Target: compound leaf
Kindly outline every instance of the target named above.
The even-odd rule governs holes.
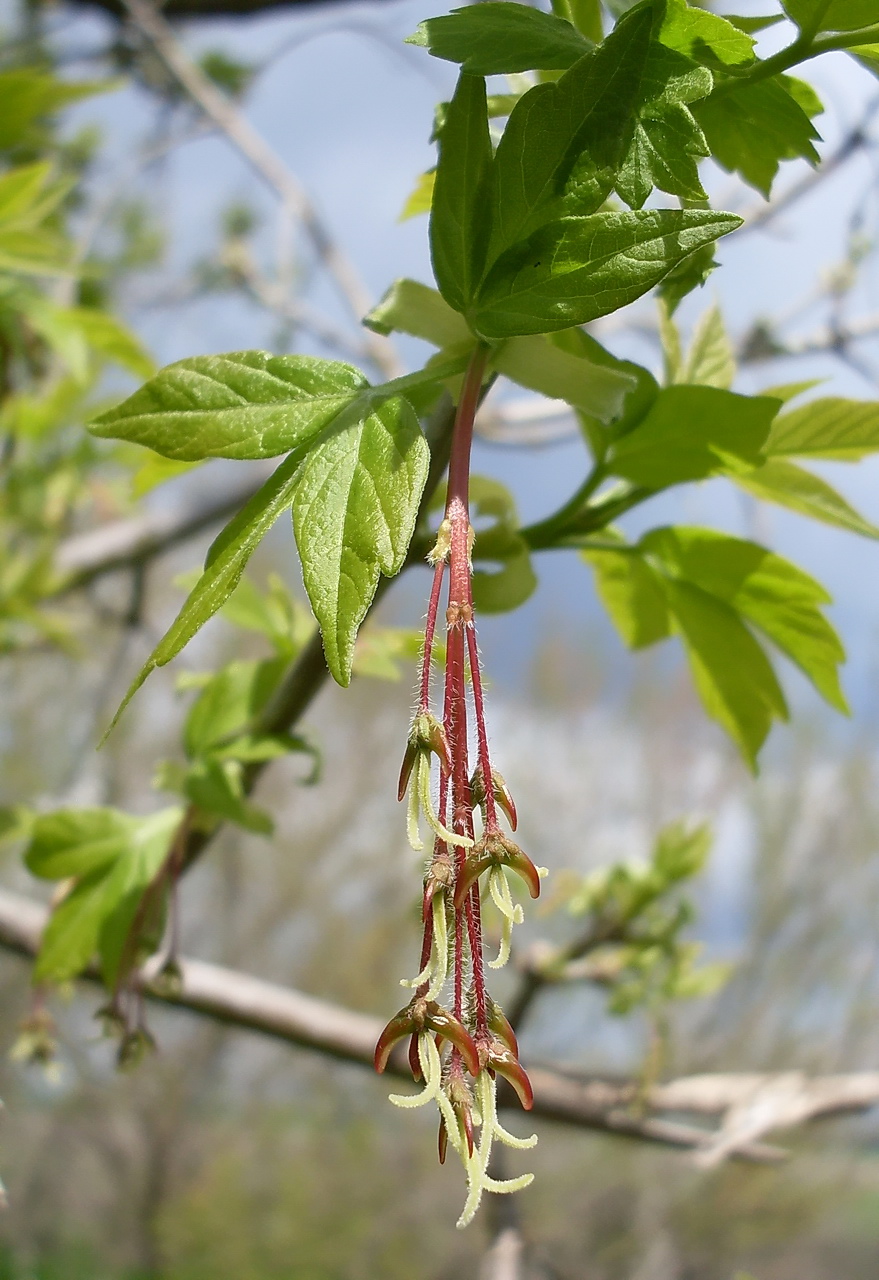
[[[806,516],[870,538],[879,538],[879,528],[864,518],[828,483],[811,472],[784,458],[771,458],[761,466],[746,472],[734,473],[731,477],[738,485],[759,499],[773,502]]]
[[[714,159],[727,170],[739,172],[744,180],[768,197],[781,160],[803,158],[813,165],[820,159],[813,143],[821,138],[791,87],[789,78],[777,76],[770,79],[749,83],[726,82],[716,91],[693,107],[693,111],[704,132]]]
[[[568,188],[567,205],[571,212],[587,215],[597,209],[613,188],[615,176],[632,134],[634,112],[640,97],[642,75],[650,46],[653,15],[649,9],[640,9],[622,20],[604,42],[580,60],[556,82],[537,85],[518,100],[497,149],[491,195],[492,230],[487,261],[493,262],[512,246],[528,237],[537,227],[567,211],[563,198]]]
[[[142,444],[167,457],[188,462],[213,457],[252,459],[271,457],[306,445],[369,385],[358,369],[341,362],[306,356],[275,356],[260,350],[188,358],[164,368],[124,402],[97,418],[90,428],[92,434]]]
[[[663,389],[635,428],[615,442],[609,460],[610,470],[638,485],[657,490],[675,484],[702,479],[713,474],[747,469],[759,463],[779,402],[769,397],[750,397],[707,386],[671,386]]]
[[[848,461],[855,461],[879,449],[879,404],[832,397],[817,399],[784,414],[776,420],[766,446],[766,453],[771,456],[789,455]]]
[[[562,219],[544,226],[521,245],[516,246],[495,264],[481,289],[471,322],[480,333],[491,339],[557,330],[586,323],[628,304],[657,284],[669,271],[689,255],[739,226],[742,220],[733,214],[698,210],[651,210],[625,213],[603,213]]]
[[[390,577],[401,569],[411,539],[429,464],[429,451],[413,409],[401,395],[389,399],[365,413],[349,411],[307,456],[297,483],[294,526],[306,590],[321,628],[328,667],[341,685],[349,684],[356,634],[375,593],[380,573]]]
[[[625,644],[632,649],[643,648],[667,637],[671,632],[671,618],[660,578],[656,572],[638,551],[631,549],[617,550],[612,547],[587,548],[580,553],[594,571],[597,593]]]
[[[407,38],[407,43],[427,48],[433,56],[460,64],[464,72],[481,76],[521,72],[534,69],[567,69],[592,48],[592,42],[584,38],[570,22],[527,5],[506,0],[492,0],[492,2],[452,10],[450,14],[421,22],[413,35]]]
[[[486,198],[492,155],[487,113],[485,82],[483,78],[461,73],[439,136],[439,154],[431,209],[430,228],[431,261],[440,292],[452,308],[464,312],[471,302],[482,271],[486,244],[490,225]]]

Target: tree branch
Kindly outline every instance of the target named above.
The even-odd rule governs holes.
[[[107,523],[89,531],[68,537],[57,548],[54,567],[59,577],[59,592],[74,590],[109,572],[143,563],[232,516],[249,500],[269,474],[269,468],[257,464],[245,481],[239,481],[224,488],[221,493],[202,494],[181,509],[148,511],[135,516]]]
[[[360,321],[372,305],[369,293],[356,270],[328,233],[309,198],[282,160],[227,96],[222,93],[191,59],[163,15],[149,0],[122,0],[124,7],[134,24],[151,43],[164,64],[192,100],[229,140],[251,167],[279,197],[284,211],[303,226],[321,262],[332,278],[356,321]],[[367,331],[364,337],[364,350],[386,377],[393,378],[401,372],[393,347],[387,340]]]
[[[174,995],[154,983],[160,960],[151,961],[142,972],[143,993],[151,1000],[206,1016],[231,1026],[249,1030],[355,1064],[369,1067],[382,1023],[377,1019],[223,967],[192,959],[180,959],[181,983]],[[707,1164],[731,1156],[764,1163],[783,1159],[783,1150],[755,1141],[755,1134],[731,1136],[726,1121],[720,1130],[639,1114],[640,1086],[636,1081],[573,1077],[551,1067],[532,1066],[528,1068],[535,1094],[533,1115],[589,1129],[692,1150]],[[879,1102],[879,1072],[810,1078],[798,1072],[775,1075],[707,1075],[684,1078],[649,1089],[646,1102],[651,1110],[710,1116],[761,1110],[759,1132],[803,1122],[816,1116],[865,1109]],[[31,899],[0,889],[0,948],[28,957],[36,955],[49,910]],[[388,1067],[393,1075],[407,1076],[406,1054],[397,1054]],[[86,975],[90,981],[101,982],[96,967]]]

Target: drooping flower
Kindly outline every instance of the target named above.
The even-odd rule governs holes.
[[[501,921],[501,946],[492,968],[502,967],[509,957],[512,925],[522,920],[522,908],[513,899],[508,875],[514,872],[534,899],[539,895],[541,871],[500,827],[501,814],[515,832],[518,814],[507,784],[490,760],[472,590],[473,531],[468,514],[469,466],[474,417],[485,371],[487,352],[480,348],[474,355],[464,382],[454,428],[445,513],[430,560],[434,572],[427,613],[417,704],[400,774],[399,799],[409,796],[408,823],[410,843],[422,850],[421,818],[433,833],[433,846],[424,877],[422,950],[419,973],[403,983],[415,989],[412,1001],[387,1024],[376,1047],[375,1068],[383,1072],[395,1045],[409,1038],[408,1061],[414,1080],[424,1082],[420,1094],[391,1094],[391,1101],[407,1109],[435,1101],[440,1111],[439,1156],[443,1162],[450,1144],[464,1164],[468,1185],[467,1201],[458,1225],[465,1226],[476,1212],[483,1191],[507,1193],[528,1185],[532,1174],[501,1182],[487,1174],[491,1146],[495,1138],[516,1147],[533,1147],[537,1136],[520,1140],[501,1127],[496,1113],[496,1075],[509,1081],[526,1110],[533,1104],[532,1086],[519,1060],[515,1032],[487,990],[483,952],[481,886],[496,905]],[[431,682],[434,641],[445,587],[446,656],[441,714],[433,710]],[[437,800],[434,804],[431,772],[438,765]],[[471,768],[469,728],[475,738],[475,767]],[[440,1003],[447,986],[449,1010]]]

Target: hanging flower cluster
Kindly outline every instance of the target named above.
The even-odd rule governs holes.
[[[414,1108],[435,1101],[440,1111],[439,1156],[442,1163],[450,1143],[465,1165],[469,1194],[458,1225],[464,1226],[474,1217],[483,1191],[506,1193],[528,1186],[533,1174],[498,1182],[487,1171],[494,1139],[520,1149],[534,1146],[537,1136],[519,1140],[499,1124],[496,1107],[496,1075],[510,1082],[526,1111],[533,1103],[531,1084],[519,1061],[515,1031],[487,991],[483,955],[481,886],[488,892],[501,914],[502,932],[499,954],[488,966],[499,969],[509,958],[512,926],[522,920],[522,908],[512,900],[510,872],[522,879],[533,899],[539,895],[541,871],[501,827],[501,813],[515,832],[517,811],[503,778],[490,763],[474,617],[471,561],[474,535],[469,516],[469,470],[473,425],[487,357],[480,349],[471,361],[459,401],[453,438],[445,513],[430,560],[435,571],[428,606],[417,706],[400,775],[399,799],[408,795],[408,832],[414,849],[424,849],[420,826],[425,821],[434,840],[424,879],[422,965],[416,977],[402,984],[415,989],[411,1001],[387,1024],[376,1046],[375,1067],[382,1073],[396,1044],[409,1037],[409,1064],[415,1081],[425,1082],[421,1094],[390,1096],[393,1104]],[[431,709],[431,675],[434,638],[446,578],[448,582],[444,695],[441,720]],[[475,768],[471,771],[468,719],[471,709],[475,740]],[[434,758],[440,774],[435,803],[431,777]]]

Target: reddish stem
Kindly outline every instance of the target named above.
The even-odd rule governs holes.
[[[451,446],[447,494],[446,517],[450,519],[452,502],[456,499],[462,504],[465,517],[469,511],[469,474],[474,422],[489,354],[489,348],[481,346],[474,351],[467,369],[457,410]]]
[[[425,712],[429,710],[430,681],[432,666],[432,655],[441,590],[446,566],[444,559],[436,563],[427,612],[420,682],[420,702],[419,711]]]
[[[478,746],[478,757],[483,780],[485,812],[485,828],[488,833],[497,831],[499,827],[485,722],[484,699],[478,650],[475,629],[472,623],[467,629],[467,639]]]

